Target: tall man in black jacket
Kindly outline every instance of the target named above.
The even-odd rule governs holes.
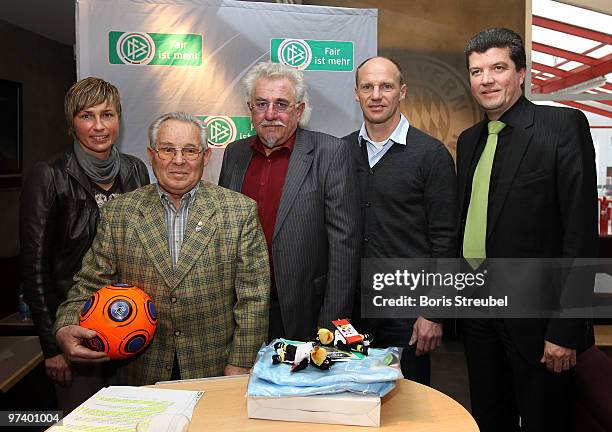
[[[521,95],[526,71],[526,57],[521,37],[509,29],[493,28],[479,33],[468,42],[465,52],[473,97],[486,112],[486,118],[460,134],[457,146],[457,160],[460,219],[458,244],[461,256],[468,258],[566,258],[595,257],[597,253],[597,204],[595,154],[587,120],[583,113],[573,109],[534,105]],[[572,370],[576,362],[576,352],[590,343],[590,322],[585,319],[472,319],[464,319],[462,328],[467,356],[472,410],[482,432],[527,431],[565,431],[572,427],[568,417],[572,410]],[[539,283],[525,288],[533,291],[533,297],[549,295],[554,286],[545,286],[543,277]],[[489,129],[502,122],[495,145],[490,146]],[[484,166],[488,166],[485,181],[479,181]],[[584,290],[593,289],[585,284]]]
[[[399,110],[407,90],[399,65],[393,60],[383,57],[374,57],[363,62],[356,70],[355,96],[361,107],[364,119],[361,129],[345,137],[354,159],[360,184],[360,197],[363,222],[362,258],[437,258],[453,256],[455,248],[456,200],[456,179],[452,157],[441,142],[412,126]],[[428,353],[440,345],[443,326],[421,316],[416,319],[365,319],[361,324],[374,335],[375,346],[395,346],[404,347],[401,364],[404,377],[429,385],[430,366]]]

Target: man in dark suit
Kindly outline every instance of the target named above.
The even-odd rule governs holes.
[[[359,262],[359,240],[357,188],[346,143],[329,135],[303,129],[309,118],[308,95],[302,72],[281,64],[262,62],[251,69],[244,78],[246,99],[257,135],[231,144],[226,148],[220,175],[219,185],[241,192],[257,201],[259,216],[267,242],[271,268],[271,290],[269,332],[269,340],[279,337],[301,340],[313,339],[318,327],[331,328],[331,320],[349,316],[352,309]]]
[[[356,70],[355,98],[360,103],[364,120],[361,129],[345,137],[355,162],[359,179],[363,233],[362,258],[434,258],[451,257],[455,255],[456,193],[456,177],[452,157],[441,142],[410,125],[399,109],[407,90],[398,63],[382,56],[366,59]],[[362,319],[363,330],[374,334],[374,346],[403,346],[401,366],[405,378],[428,384],[430,380],[430,363],[427,353],[440,346],[443,325],[421,316],[416,319]]]
[[[521,38],[512,30],[493,28],[479,33],[468,42],[465,52],[473,96],[486,112],[486,118],[460,134],[457,147],[458,188],[460,209],[459,236],[460,254],[465,258],[571,258],[596,256],[597,240],[596,224],[597,206],[595,155],[588,123],[582,112],[573,109],[534,105],[521,95],[526,71],[526,56]],[[570,426],[569,416],[572,411],[572,369],[576,362],[576,353],[590,343],[590,322],[586,319],[533,318],[527,319],[472,319],[464,319],[462,324],[469,374],[472,411],[482,432],[567,430]],[[527,287],[538,296],[546,296],[555,288],[541,282]]]

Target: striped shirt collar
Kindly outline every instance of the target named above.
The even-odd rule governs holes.
[[[159,183],[156,183],[157,191],[161,201],[164,206],[170,205],[173,211],[179,210],[175,208],[175,207],[173,202],[167,193],[167,192],[162,189],[159,185]],[[188,203],[186,205],[190,207],[195,200],[196,194],[200,183],[198,182],[191,190],[183,195],[181,199],[181,207],[184,202]]]
[[[157,184],[157,189],[164,211],[168,250],[173,264],[173,269],[176,269],[189,217],[189,212],[195,202],[197,190],[199,186],[199,181],[195,187],[181,197],[181,203],[178,210],[166,192]]]

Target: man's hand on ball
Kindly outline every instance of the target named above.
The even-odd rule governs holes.
[[[61,328],[56,332],[56,340],[60,348],[70,361],[85,363],[95,363],[108,361],[109,357],[105,353],[92,350],[82,345],[83,340],[90,339],[96,336],[96,332],[77,325],[69,325]]]

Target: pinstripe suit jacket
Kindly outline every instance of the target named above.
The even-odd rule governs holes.
[[[595,152],[587,118],[581,111],[573,109],[536,105],[522,97],[499,119],[513,127],[507,151],[499,168],[498,179],[494,194],[490,197],[487,220],[486,249],[487,258],[589,258],[598,256],[597,215],[597,197]],[[592,345],[591,320],[555,318],[551,319],[505,319],[510,338],[524,359],[537,365],[543,353],[543,339],[562,346],[580,350]],[[459,208],[462,216],[458,221],[458,257],[461,253],[473,177],[471,166],[475,158],[480,158],[477,148],[487,124],[486,119],[460,133],[457,143],[457,165]],[[525,287],[538,291],[537,297],[554,303],[558,288],[548,276],[541,279],[546,283],[532,287],[533,281],[538,280],[536,275],[531,275],[529,280],[524,273]],[[592,275],[575,272],[571,278],[586,277],[581,286],[575,282],[567,285],[573,287],[584,286],[587,294],[593,287]],[[571,299],[576,294],[564,293],[565,298]]]
[[[312,339],[318,326],[331,327],[331,320],[351,315],[352,307],[359,266],[359,250],[360,240],[358,190],[351,159],[345,142],[329,135],[298,128],[279,205],[272,241],[272,256],[274,272],[284,326],[287,337],[300,340]],[[252,155],[252,137],[229,144],[225,151],[219,184],[239,192]]]
[[[104,206],[95,240],[83,260],[82,268],[75,278],[75,284],[68,293],[68,299],[58,309],[56,330],[65,325],[78,323],[78,315],[85,301],[94,290],[111,283],[124,282],[140,287],[151,296],[156,306],[159,322],[154,340],[143,353],[129,360],[114,362],[117,383],[141,386],[170,378],[175,350],[179,360],[181,375],[183,379],[221,375],[226,364],[250,368],[260,346],[267,336],[269,289],[269,267],[265,239],[258,221],[255,203],[246,197],[219,187],[201,182],[191,209],[177,266],[174,271],[168,248],[164,210],[154,184],[121,196]],[[199,221],[203,221],[202,229],[195,230]]]

